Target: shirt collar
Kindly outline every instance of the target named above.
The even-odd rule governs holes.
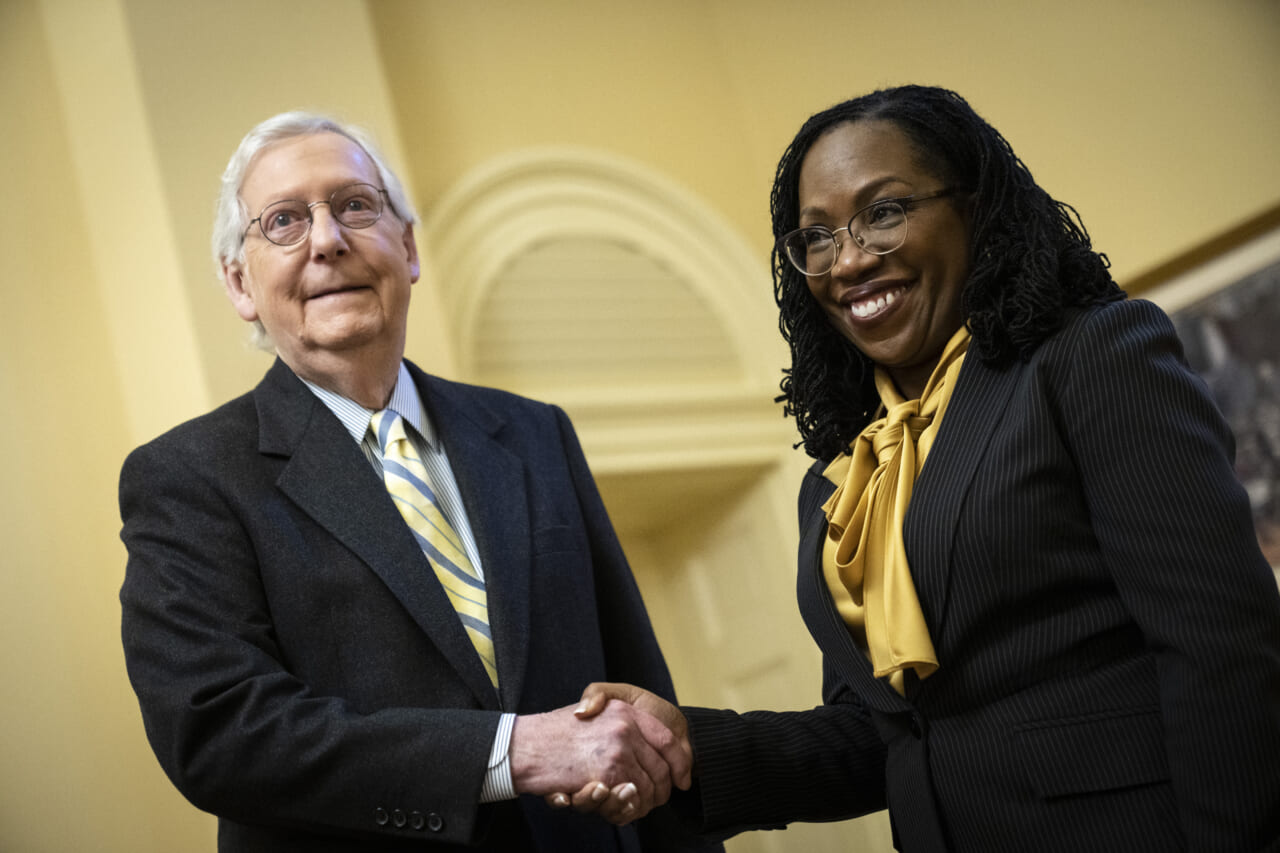
[[[398,413],[426,442],[434,450],[435,438],[433,427],[427,415],[416,386],[402,360],[400,364],[396,383],[387,407]],[[363,442],[369,427],[370,419],[376,412],[340,395],[302,378],[307,386],[336,416],[358,444]]]

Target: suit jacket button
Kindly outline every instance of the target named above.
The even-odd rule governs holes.
[[[444,829],[445,823],[444,819],[437,813],[432,812],[427,815],[427,827],[430,831],[438,833]]]
[[[426,824],[426,820],[423,814],[418,811],[412,811],[409,817],[409,824],[412,829],[416,831],[420,831],[423,830]]]
[[[407,822],[407,816],[402,810],[397,809],[393,812],[392,821],[396,828],[403,828]]]
[[[380,807],[375,810],[375,821],[378,826],[386,826],[390,819],[388,812],[383,808]]]

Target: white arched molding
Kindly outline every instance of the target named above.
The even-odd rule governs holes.
[[[770,464],[789,450],[794,433],[773,400],[786,351],[778,335],[768,268],[718,213],[694,195],[663,176],[628,161],[583,149],[554,148],[521,151],[490,161],[463,178],[436,204],[424,223],[423,234],[463,379],[485,381],[479,365],[482,318],[506,272],[540,247],[577,240],[623,245],[657,263],[694,298],[723,342],[722,368],[712,377],[616,377],[607,386],[571,382],[555,375],[525,376],[511,390],[560,404],[571,414],[596,471],[616,473]],[[530,323],[555,323],[555,313],[528,318]],[[567,300],[559,316],[569,316],[576,306]]]

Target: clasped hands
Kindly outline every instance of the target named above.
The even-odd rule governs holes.
[[[544,713],[517,717],[510,748],[512,776],[517,792],[539,795],[555,808],[573,807],[578,811],[596,814],[620,826],[642,817],[668,800],[673,785],[688,790],[692,780],[692,749],[687,736],[687,722],[678,708],[655,694],[630,684],[594,683],[587,687],[579,704]]]

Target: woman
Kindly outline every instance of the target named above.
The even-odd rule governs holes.
[[[1140,851],[1280,849],[1280,594],[1256,543],[1246,496],[1231,473],[1232,439],[1203,385],[1186,366],[1170,320],[1149,302],[1126,301],[1071,210],[1042,191],[1003,138],[952,91],[910,86],[872,93],[812,116],[781,159],[772,195],[775,290],[793,360],[781,390],[814,464],[801,486],[798,597],[805,621],[825,655],[824,706],[796,714],[683,708],[697,762],[697,787],[686,805],[706,829],[729,833],[801,820],[830,820],[887,807],[901,851]],[[588,694],[661,704],[625,687],[598,686]]]

